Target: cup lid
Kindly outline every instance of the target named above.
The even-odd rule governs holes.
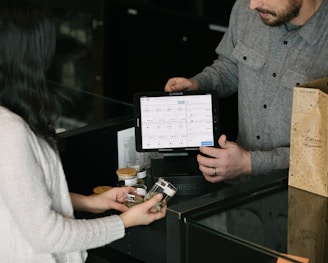
[[[137,172],[138,171],[134,168],[128,167],[124,168],[121,168],[116,170],[116,174],[120,176],[135,176]]]

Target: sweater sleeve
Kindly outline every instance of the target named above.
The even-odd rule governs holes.
[[[0,120],[0,199],[10,216],[7,221],[16,226],[21,236],[12,238],[24,238],[33,250],[48,253],[58,253],[88,249],[101,246],[123,237],[125,232],[123,223],[119,216],[115,215],[108,217],[86,220],[73,218],[72,207],[65,178],[58,155],[42,140],[34,135],[25,122],[15,115],[7,118],[1,114]]]

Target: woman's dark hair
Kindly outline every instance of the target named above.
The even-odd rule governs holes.
[[[29,125],[32,130],[36,135],[45,139],[51,146],[55,148],[56,144],[54,128],[54,120],[60,114],[61,108],[58,100],[56,91],[47,86],[46,72],[52,61],[55,51],[56,38],[55,33],[55,25],[51,18],[51,13],[45,0],[0,0],[0,104],[15,113],[21,116]]]

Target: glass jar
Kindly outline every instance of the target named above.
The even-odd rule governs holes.
[[[170,199],[174,196],[177,190],[176,186],[162,178],[159,178],[157,182],[154,184],[146,195],[144,199],[146,200],[150,199],[155,195],[159,193],[161,193],[163,196],[162,200],[157,204],[155,208],[159,211],[162,207],[164,205],[168,203]]]
[[[147,171],[145,170],[141,170],[143,171],[138,171],[137,174],[137,183],[140,184],[146,185],[146,181]]]
[[[93,191],[94,194],[100,194],[109,190],[113,187],[111,186],[98,186],[94,188]]]
[[[142,184],[132,185],[133,188],[129,189],[129,191],[126,195],[126,199],[127,203],[125,204],[129,207],[131,207],[144,201],[144,198],[147,193],[147,186]]]
[[[116,170],[116,173],[118,177],[118,186],[132,186],[137,184],[137,170],[134,168],[129,167],[125,168],[121,168]]]

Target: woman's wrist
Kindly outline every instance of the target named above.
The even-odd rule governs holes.
[[[74,193],[70,193],[71,198],[74,210],[88,212],[96,213],[93,208],[92,201],[93,200],[92,196],[88,196],[80,194]]]

